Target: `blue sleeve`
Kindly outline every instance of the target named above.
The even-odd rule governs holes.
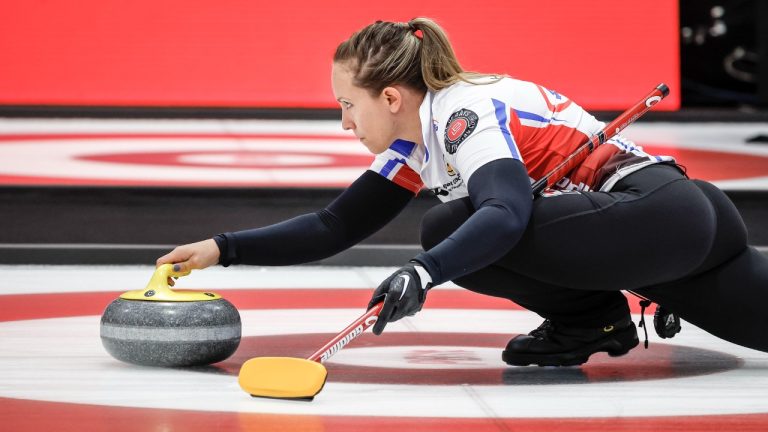
[[[526,228],[531,214],[533,200],[529,176],[523,164],[515,159],[506,158],[495,160],[483,165],[475,171],[468,181],[469,196],[475,211],[469,219],[447,238],[431,249],[416,256],[415,260],[422,264],[429,273],[435,285],[449,281],[484,268],[500,259],[518,242]]]
[[[402,211],[414,195],[412,192],[371,171],[366,171],[337,198],[325,208],[316,212],[299,216],[289,220],[266,227],[230,233],[220,234],[214,237],[220,251],[220,264],[227,266],[231,264],[270,265],[290,265],[311,262],[331,256],[358,243],[383,227]]]

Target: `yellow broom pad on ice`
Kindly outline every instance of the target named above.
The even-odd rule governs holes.
[[[365,313],[346,328],[320,349],[306,359],[286,357],[257,357],[246,361],[240,369],[238,381],[241,388],[248,393],[255,397],[261,397],[285,399],[311,400],[322,390],[327,378],[327,371],[323,363],[342,348],[376,322],[383,303],[379,303]]]

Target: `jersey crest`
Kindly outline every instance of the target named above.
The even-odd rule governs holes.
[[[446,151],[450,154],[455,154],[459,146],[476,128],[478,121],[478,115],[473,111],[466,109],[461,109],[452,114],[449,119],[445,130],[444,137]]]

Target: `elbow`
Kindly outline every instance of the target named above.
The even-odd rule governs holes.
[[[524,233],[530,220],[532,209],[532,205],[518,205],[514,207],[504,206],[497,207],[503,216],[498,220],[503,221],[497,225],[497,230],[496,235],[500,243],[504,244],[509,246],[505,253],[516,245]]]

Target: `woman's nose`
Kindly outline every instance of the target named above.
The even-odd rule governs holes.
[[[346,114],[342,113],[342,126],[343,130],[352,130],[356,127],[354,123]]]

